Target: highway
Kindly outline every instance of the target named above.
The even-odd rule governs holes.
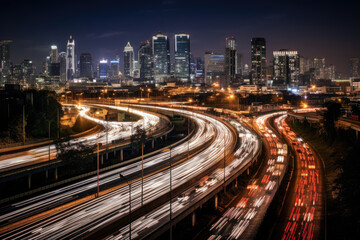
[[[283,219],[278,231],[278,235],[281,234],[278,238],[283,240],[294,239],[304,239],[309,240],[322,238],[320,234],[324,208],[323,204],[324,198],[324,192],[322,176],[322,164],[319,159],[315,156],[310,146],[295,134],[289,127],[285,121],[286,116],[282,116],[278,122],[277,127],[283,134],[288,142],[292,147],[296,156],[296,171],[294,184],[290,189],[288,195],[290,196],[285,207]]]
[[[110,143],[114,140],[129,138],[134,127],[140,126],[145,128],[147,132],[154,130],[160,123],[160,119],[158,116],[140,111],[135,109],[130,109],[123,107],[116,108],[119,110],[125,111],[142,116],[142,118],[136,122],[120,122],[100,120],[89,116],[86,113],[90,110],[90,106],[82,105],[84,106],[78,106],[80,116],[95,122],[104,127],[104,130],[96,134],[91,135],[70,140],[71,145],[81,142],[89,145],[93,145],[97,143],[101,143],[103,144]],[[0,156],[0,173],[22,167],[50,160],[56,158],[56,148],[55,144],[50,144],[52,145],[38,147],[33,149]],[[100,107],[103,105],[98,105],[96,106]]]
[[[237,201],[213,224],[209,230],[209,240],[220,239],[251,239],[255,238],[257,231],[274,196],[284,176],[287,166],[287,147],[270,128],[268,121],[271,118],[286,114],[286,112],[278,112],[259,116],[256,120],[256,126],[263,137],[263,141],[268,153],[262,167],[256,175],[250,182],[244,191],[237,196]]]
[[[189,188],[177,196],[174,196],[171,201],[171,214],[172,218],[175,218],[187,209],[191,208],[195,204],[217,188],[221,188],[224,182],[224,177],[225,175],[225,180],[241,169],[253,159],[253,155],[259,150],[260,141],[256,136],[236,121],[231,120],[230,122],[237,130],[241,144],[236,150],[234,154],[234,159],[226,165],[224,173],[224,168],[218,168],[208,175],[203,178],[193,186]],[[160,207],[152,211],[140,218],[132,222],[131,227],[131,239],[141,239],[147,236],[163,225],[170,221],[170,202],[167,202]],[[126,226],[110,236],[106,239],[129,239],[129,226]],[[218,151],[223,153],[223,146],[220,145],[220,149]],[[173,169],[173,173],[176,173],[177,169]]]
[[[23,239],[25,238],[50,239],[70,238],[79,237],[86,233],[100,227],[108,221],[128,214],[128,208],[129,188],[123,183],[121,187],[113,191],[98,198],[90,200],[85,203],[64,211],[60,213],[35,222],[29,220],[17,228],[6,232],[0,230],[1,234],[0,239]],[[190,117],[198,126],[198,130],[189,141],[174,147],[169,151],[163,152],[155,156],[144,160],[144,168],[151,172],[151,168],[157,164],[169,162],[170,154],[173,156],[184,154],[188,149],[192,150],[202,145],[207,142],[211,143],[208,147],[199,153],[185,161],[181,161],[172,167],[172,184],[174,188],[186,182],[191,178],[199,174],[215,164],[222,159],[224,146],[230,146],[234,141],[233,136],[229,128],[221,122],[205,115],[184,110],[177,109],[161,108],[170,111],[174,111],[180,114]],[[0,221],[5,223],[13,219],[27,214],[31,215],[37,208],[39,213],[44,210],[45,205],[51,206],[55,203],[65,201],[72,198],[86,189],[96,188],[96,178],[94,177],[72,185],[14,205],[15,210],[1,216]],[[100,182],[102,185],[112,181],[119,181],[119,173],[131,180],[131,206],[133,210],[141,206],[141,193],[142,185],[139,176],[141,169],[141,163],[138,162],[104,174],[100,174]],[[169,168],[167,167],[145,177],[143,188],[144,192],[143,199],[143,204],[157,199],[159,195],[166,194],[169,190]]]

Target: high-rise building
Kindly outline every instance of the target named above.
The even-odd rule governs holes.
[[[324,78],[326,79],[335,80],[335,65],[329,65],[331,66],[325,67],[325,76]]]
[[[236,74],[241,75],[239,76],[243,76],[243,55],[239,53],[237,53],[236,66]]]
[[[266,85],[266,42],[265,38],[252,38],[251,43],[251,71],[252,83],[258,85]]]
[[[161,33],[159,33],[155,36],[153,36],[152,41],[153,60],[154,62],[153,69],[153,73],[155,80],[156,84],[164,81],[164,79],[169,77],[170,71],[170,47],[169,40],[167,36]]]
[[[325,69],[326,65],[325,62],[325,58],[314,58],[313,61],[313,67],[315,71],[314,74],[316,79],[324,79],[326,78],[325,73]]]
[[[110,61],[110,76],[114,78],[118,78],[120,74],[120,63],[119,59],[115,59]]]
[[[31,60],[23,60],[23,62],[21,64],[22,68],[22,72],[23,76],[25,82],[30,85],[34,85],[35,83],[35,73],[33,63]]]
[[[124,75],[126,78],[130,78],[133,77],[133,69],[134,53],[133,48],[130,44],[130,42],[128,42],[124,49],[124,53],[123,51],[124,57]]]
[[[311,64],[310,63],[310,59],[306,58],[302,56],[300,56],[300,74],[304,74],[310,71]]]
[[[153,79],[153,57],[152,46],[150,42],[151,41],[146,41],[142,43],[141,44],[138,51],[139,74],[139,76],[140,80],[145,81],[149,81]]]
[[[90,53],[82,53],[80,56],[80,77],[83,78],[87,78],[91,79],[93,76],[93,72],[92,57]]]
[[[67,63],[66,65],[67,60],[67,56],[66,52],[60,52],[59,55],[60,71],[60,83],[66,83],[66,79],[67,73],[66,75]]]
[[[234,83],[236,76],[236,68],[237,60],[236,62],[237,57],[236,46],[236,39],[233,37],[228,37],[226,38],[225,57],[225,63],[224,68],[225,74],[227,78],[227,82],[225,87]]]
[[[99,76],[102,80],[103,79],[108,77],[108,60],[106,59],[102,59],[104,60],[100,60],[99,65]]]
[[[51,56],[47,56],[45,62],[43,62],[43,75],[48,76],[50,75],[51,66],[50,57]]]
[[[139,78],[139,65],[138,60],[134,60],[133,65],[133,77],[135,78]]]
[[[50,63],[58,63],[59,61],[58,49],[56,45],[52,45],[51,47],[50,54]]]
[[[352,78],[360,78],[360,59],[358,58],[350,58],[350,72],[349,76]]]
[[[10,43],[13,41],[9,40],[0,40],[0,86],[3,86],[10,76],[10,65],[11,67],[10,60]]]
[[[281,50],[279,51],[274,51],[273,53],[274,75],[274,85],[285,85],[289,87],[298,87],[299,83],[300,65],[300,58],[298,52],[296,51]]]
[[[187,34],[175,34],[175,74],[176,78],[178,78],[184,81],[189,81],[190,75],[190,36]]]
[[[218,83],[223,87],[225,87],[226,83],[226,77],[224,73],[224,68],[225,58],[223,54],[220,54],[212,52],[206,52],[204,57],[205,69],[205,83],[209,84],[210,85],[214,83]]]
[[[73,80],[75,73],[75,43],[74,38],[73,40],[71,35],[69,41],[68,39],[67,48],[66,67],[66,81]]]

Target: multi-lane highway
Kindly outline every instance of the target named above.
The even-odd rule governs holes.
[[[14,229],[2,234],[0,237],[6,239],[41,238],[41,239],[54,238],[68,238],[81,236],[86,233],[100,227],[108,221],[128,214],[128,202],[129,190],[128,186],[122,186],[108,194],[99,197],[50,217],[45,218],[35,222],[29,221]],[[151,172],[151,167],[160,162],[169,162],[170,156],[170,152],[174,156],[185,153],[189,149],[193,149],[205,143],[210,141],[208,147],[199,153],[185,161],[181,161],[172,168],[172,183],[173,187],[179,186],[218,162],[222,159],[224,146],[231,146],[234,141],[233,136],[230,130],[226,125],[219,121],[199,113],[193,113],[185,110],[171,109],[171,110],[190,117],[198,126],[198,130],[190,140],[189,143],[184,143],[174,147],[171,151],[163,152],[153,157],[144,160],[144,168]],[[143,198],[143,204],[157,199],[160,195],[166,194],[169,190],[169,168],[167,167],[148,175],[144,180],[143,186],[138,176],[141,170],[141,163],[135,163],[100,176],[101,184],[111,181],[119,181],[119,173],[130,180],[133,175],[137,176],[131,183],[131,205],[132,209],[138,208],[142,205],[141,201]],[[87,180],[33,199],[23,202],[14,205],[15,210],[1,216],[1,222],[12,221],[14,218],[31,213],[35,209],[41,209],[38,211],[43,211],[43,206],[47,204],[50,206],[56,201],[60,202],[77,195],[80,192],[87,188],[95,188],[96,184],[95,177]],[[141,192],[142,187],[144,194],[142,199],[141,197]]]
[[[323,202],[324,190],[322,186],[322,165],[319,159],[315,157],[313,152],[309,145],[296,135],[289,127],[285,121],[286,116],[282,116],[277,123],[277,127],[283,134],[287,141],[291,145],[296,156],[296,169],[294,185],[290,189],[288,194],[289,196],[288,202],[285,206],[282,222],[279,227],[278,233],[283,240],[294,239],[304,239],[308,240],[321,238],[321,227],[324,209]]]
[[[170,221],[170,210],[171,208],[171,217],[175,218],[186,210],[190,208],[199,201],[216,189],[222,188],[224,182],[224,178],[227,179],[247,165],[252,160],[254,155],[259,149],[260,140],[256,136],[236,121],[231,121],[231,123],[237,130],[241,144],[235,152],[233,160],[227,164],[225,168],[217,168],[194,185],[178,195],[172,198],[170,207],[170,202],[165,203],[160,207],[137,219],[131,223],[131,238],[134,239],[139,239],[143,238]],[[128,239],[130,235],[129,231],[130,227],[127,225],[107,238],[110,239]],[[220,144],[218,151],[223,154],[223,146]],[[173,169],[173,174],[176,174],[177,169]]]
[[[98,143],[106,144],[119,139],[127,139],[131,136],[132,129],[138,126],[144,127],[147,132],[153,131],[160,123],[160,119],[158,116],[138,110],[124,107],[117,107],[118,110],[125,111],[142,116],[142,118],[136,122],[126,122],[104,121],[91,117],[86,114],[90,109],[90,106],[83,105],[85,106],[78,106],[80,116],[95,122],[104,127],[104,130],[96,134],[91,135],[70,140],[70,144],[74,144],[80,142],[91,145]],[[56,147],[53,143],[48,146],[43,146],[28,150],[0,156],[0,173],[22,167],[50,160],[56,158]],[[95,105],[98,107],[103,107],[100,105]]]
[[[285,112],[278,112],[261,116],[256,119],[256,126],[261,133],[268,153],[263,166],[258,173],[250,182],[246,189],[237,197],[237,201],[211,226],[209,239],[252,239],[254,238],[264,216],[281,182],[287,167],[287,148],[284,144],[270,128],[268,121],[271,118],[276,116],[285,114]]]

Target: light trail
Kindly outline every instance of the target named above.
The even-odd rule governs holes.
[[[126,215],[128,210],[128,197],[129,191],[127,185],[110,193],[68,210],[49,218],[42,220],[37,223],[32,223],[26,224],[20,228],[11,231],[0,236],[3,239],[43,238],[70,238],[76,236],[81,236],[92,229],[100,228],[104,224],[112,219],[121,217]],[[214,119],[204,115],[183,110],[164,108],[162,110],[174,111],[189,117],[198,125],[198,130],[190,140],[190,149],[194,149],[213,139],[210,146],[195,156],[173,167],[173,184],[174,188],[179,186],[184,183],[189,179],[199,174],[219,161],[223,155],[222,151],[224,144],[229,146],[234,139],[229,129],[223,124]],[[144,179],[144,204],[157,199],[159,195],[166,194],[169,189],[169,170],[165,169],[150,176]],[[126,177],[130,176],[141,169],[141,163],[134,163],[119,169],[101,175],[101,183],[103,184],[107,181],[111,181],[119,178],[119,173]],[[84,187],[89,188],[94,188],[96,184],[95,177],[77,184],[77,186],[71,185],[67,191],[71,193],[63,194],[63,189],[57,190],[60,195],[55,194],[55,198],[63,199],[74,195],[78,191],[83,191]],[[141,207],[141,180],[137,180],[132,183],[132,190],[131,194],[132,202],[132,210]],[[166,163],[169,159],[169,151],[159,154],[144,161],[144,168],[151,168],[155,163],[160,162]],[[44,196],[30,203],[19,203],[26,205],[25,214],[30,208],[42,206],[44,201],[49,204],[52,203],[51,199],[52,193],[48,197]],[[172,155],[177,155],[186,153],[189,144],[186,142],[174,147],[171,151]],[[24,213],[20,208],[16,214],[20,215]],[[7,217],[11,219],[13,213],[9,213]]]
[[[286,112],[277,112],[258,117],[256,120],[256,126],[264,137],[264,140],[270,150],[266,160],[266,164],[260,172],[257,178],[250,180],[250,183],[246,188],[239,196],[240,199],[235,206],[228,209],[218,221],[213,224],[209,230],[211,234],[210,239],[244,239],[253,238],[272,200],[285,173],[287,165],[287,151],[283,144],[270,128],[266,126],[266,122],[273,117],[286,114]]]
[[[86,114],[90,109],[90,107],[85,105],[86,106],[78,106],[79,111],[79,115],[104,127],[104,130],[98,133],[84,137],[69,140],[70,144],[82,143],[89,145],[94,145],[98,143],[106,144],[119,139],[129,139],[132,128],[139,126],[144,127],[147,132],[154,130],[160,123],[160,119],[158,116],[133,109],[123,108],[118,108],[118,110],[127,111],[142,116],[142,118],[136,122],[125,122],[105,121],[91,117]],[[50,144],[50,150],[48,145],[17,153],[0,156],[0,172],[11,170],[20,167],[49,160],[49,150],[50,152],[50,159],[55,159],[57,153],[55,144]],[[105,107],[105,105],[96,105],[99,107]]]
[[[224,168],[217,168],[208,176],[204,178],[194,186],[172,199],[171,203],[172,205],[172,216],[176,217],[213,191],[218,188],[221,187],[224,181]],[[225,167],[225,177],[228,178],[240,170],[252,160],[254,155],[259,149],[260,140],[256,136],[239,123],[231,120],[230,123],[236,128],[242,143],[234,154],[234,160]],[[132,222],[131,239],[140,239],[145,237],[153,231],[163,225],[169,222],[170,218],[170,203],[168,202],[157,209]],[[121,229],[116,233],[108,237],[107,239],[129,239],[129,227],[127,226]]]

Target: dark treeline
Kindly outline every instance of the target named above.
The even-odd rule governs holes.
[[[51,137],[58,137],[58,128],[60,119],[63,113],[60,103],[56,100],[56,96],[54,92],[44,91],[29,90],[25,91],[3,91],[0,95],[0,111],[2,115],[0,118],[0,137],[2,144],[6,143],[23,142],[23,110],[25,113],[25,127],[26,141],[42,138],[47,138],[49,135],[49,121],[50,123],[50,129]]]

